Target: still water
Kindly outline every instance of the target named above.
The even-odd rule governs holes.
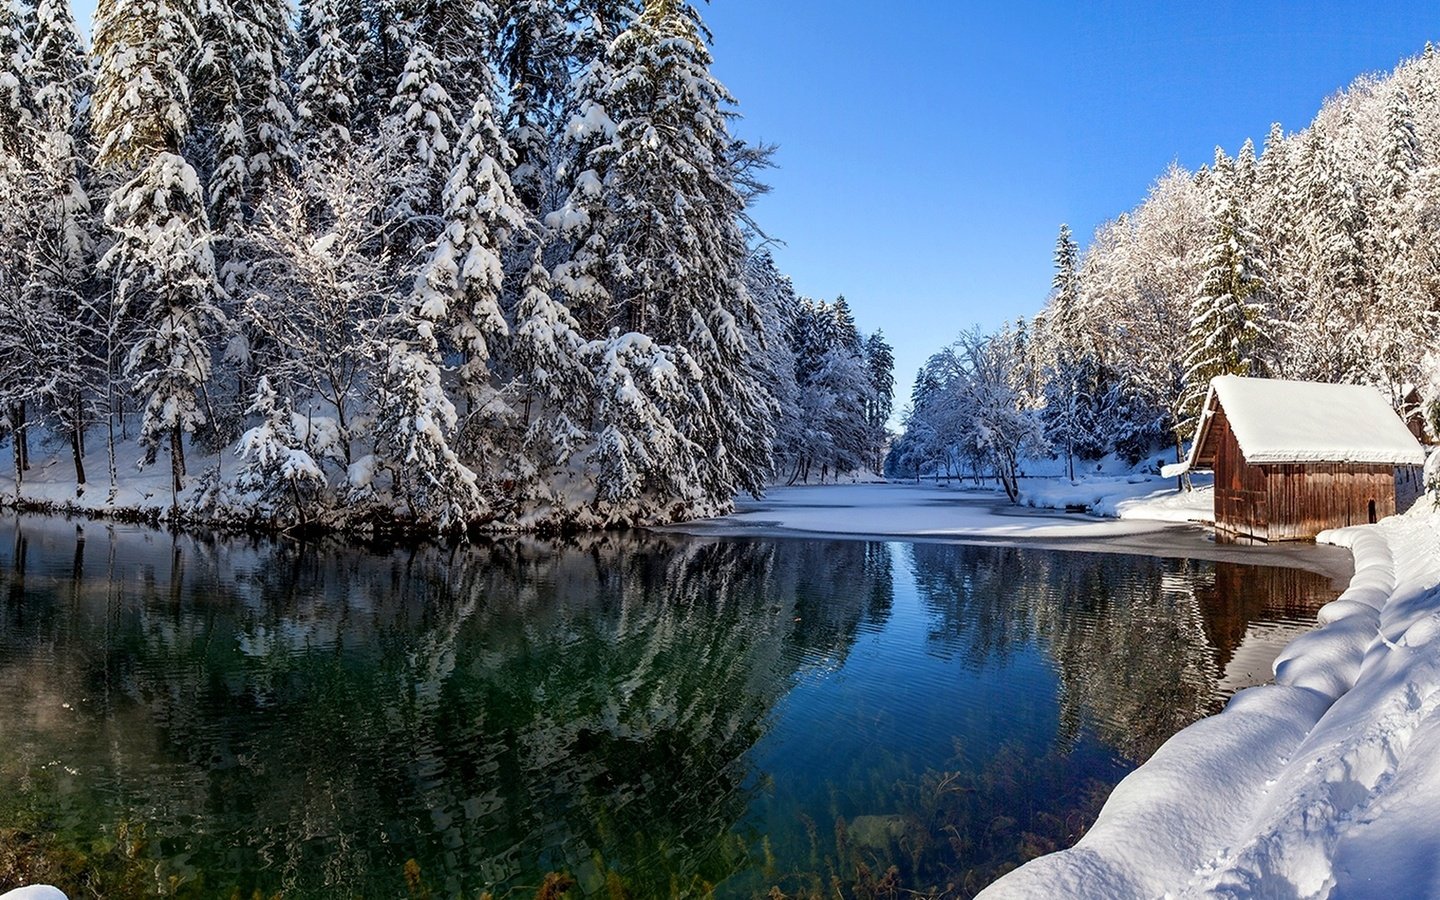
[[[1232,690],[1263,677],[1275,648],[1336,594],[1329,578],[1296,569],[1034,549],[827,540],[699,538],[639,533],[552,543],[520,538],[461,548],[367,549],[343,543],[182,536],[131,526],[14,516],[0,521],[0,885],[43,876],[77,896],[527,897],[573,891],[609,897],[798,894],[870,897],[905,889],[964,897],[1023,860],[1074,842],[1115,783],[1179,728],[1218,709]]]

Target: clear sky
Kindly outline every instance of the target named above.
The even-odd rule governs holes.
[[[824,298],[846,295],[863,330],[882,328],[897,350],[897,408],[907,400],[914,373],[926,357],[973,323],[988,327],[1039,309],[1048,292],[1058,224],[1069,221],[1083,246],[1098,224],[1136,205],[1172,159],[1191,169],[1209,161],[1218,143],[1233,154],[1248,135],[1260,146],[1273,120],[1294,131],[1308,124],[1323,100],[1364,72],[1386,70],[1440,36],[1440,8],[1429,2],[1008,2],[983,5],[956,0],[713,0],[703,12],[715,36],[716,72],[740,101],[739,135],[780,144],[773,194],[757,210],[762,225],[786,243],[775,256],[801,293]]]
[[[783,244],[775,256],[803,294],[830,299],[845,293],[863,330],[883,329],[897,350],[897,408],[907,400],[913,375],[925,358],[973,323],[986,327],[1039,309],[1048,291],[1053,243],[1060,222],[1069,222],[1083,245],[1098,224],[1136,205],[1171,160],[1192,169],[1209,160],[1217,143],[1233,153],[1248,135],[1261,143],[1273,120],[1295,131],[1308,123],[1324,99],[1364,72],[1386,70],[1440,36],[1440,9],[1427,0],[1136,2],[1058,0],[980,4],[959,0],[712,0],[702,11],[715,36],[716,72],[740,101],[739,135],[780,144],[774,194],[762,201],[757,218]],[[95,0],[74,0],[80,21],[89,21]]]

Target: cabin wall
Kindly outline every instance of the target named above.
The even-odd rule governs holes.
[[[1270,541],[1307,540],[1328,529],[1368,523],[1395,514],[1397,506],[1396,468],[1390,466],[1323,464],[1252,465],[1246,462],[1222,409],[1217,410],[1211,424],[1215,450],[1215,523],[1218,531]]]
[[[1396,484],[1394,467],[1328,464],[1288,464],[1264,466],[1268,488],[1269,524],[1267,540],[1274,541],[1311,539],[1324,529],[1367,524],[1396,513]]]
[[[1222,407],[1214,413],[1210,426],[1210,436],[1214,449],[1215,498],[1214,503],[1216,529],[1226,532],[1268,539],[1269,529],[1269,501],[1264,471],[1260,468],[1248,465],[1232,432]]]

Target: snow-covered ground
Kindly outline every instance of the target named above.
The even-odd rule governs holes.
[[[697,523],[706,531],[724,530],[738,532],[782,531],[832,535],[932,537],[1039,538],[1091,538],[1140,534],[1167,529],[1166,523],[1135,518],[1125,521],[1012,507],[997,491],[942,486],[931,483],[842,484],[777,487],[760,500],[739,499],[734,514]]]
[[[111,495],[108,456],[102,441],[97,436],[88,443],[84,460],[88,484],[78,492],[75,471],[69,449],[37,440],[31,444],[31,469],[25,472],[19,495],[27,503],[42,504],[74,511],[106,514],[131,513],[149,516],[162,514],[172,506],[170,464],[163,455],[157,463],[142,468],[143,452],[135,441],[118,443],[116,464],[117,487]],[[0,505],[12,504],[16,497],[12,444],[0,445]],[[187,455],[188,472],[194,475],[219,466],[234,469],[238,463],[228,454],[205,454],[192,447]],[[183,503],[195,492],[197,480],[191,477],[179,499]]]
[[[1353,550],[1357,571],[1347,592],[1319,612],[1320,627],[1294,640],[1276,662],[1276,684],[1243,691],[1220,713],[1177,734],[1115,789],[1092,829],[1073,848],[1039,858],[1000,880],[981,895],[988,898],[1245,897],[1303,898],[1440,897],[1440,682],[1440,512],[1424,499],[1411,513],[1371,526],[1328,532],[1321,539]]]
[[[1025,505],[1038,508],[1063,509],[1083,507],[1095,515],[1125,519],[1179,522],[1213,522],[1213,489],[1211,476],[1194,476],[1194,490],[1183,492],[1177,490],[1175,480],[1152,475],[1133,474],[1109,476],[1080,476],[1073,482],[1067,479],[1040,480],[1035,479],[1022,482],[1021,500]]]

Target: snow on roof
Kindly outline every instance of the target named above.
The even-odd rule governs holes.
[[[1302,463],[1344,463],[1390,465],[1423,465],[1424,450],[1379,390],[1363,385],[1333,384],[1228,376],[1213,378],[1187,466],[1206,465],[1213,461],[1213,454],[1202,457],[1208,428],[1217,408],[1222,408],[1247,462],[1254,464]]]

